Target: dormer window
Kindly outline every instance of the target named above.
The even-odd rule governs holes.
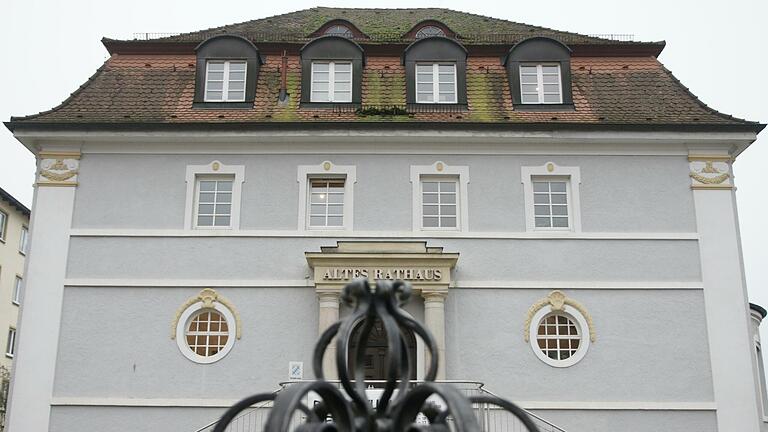
[[[416,103],[448,103],[455,104],[457,101],[456,95],[457,91],[456,86],[456,63],[418,63],[416,66]]]
[[[513,105],[515,110],[534,111],[573,110],[573,104],[570,65],[571,50],[560,42],[553,39],[542,37],[534,37],[523,41],[514,46],[508,53],[504,60],[508,76]]]
[[[321,102],[348,103],[352,102],[352,63],[348,61],[319,61],[312,63],[311,102]]]
[[[526,104],[562,104],[562,92],[560,68],[560,64],[520,64],[521,103]]]
[[[247,66],[246,60],[209,60],[206,64],[206,77],[205,102],[241,102],[245,101],[245,89]]]
[[[193,106],[200,108],[252,108],[256,90],[256,85],[262,60],[258,50],[249,40],[236,35],[220,35],[208,39],[200,44],[196,49],[197,62],[196,67],[196,85]]]
[[[360,104],[362,92],[362,74],[364,63],[364,54],[361,46],[349,38],[333,35],[335,36],[321,36],[308,43],[300,50],[302,74],[301,83],[301,103],[318,108],[326,108],[338,104]]]
[[[405,50],[404,61],[406,72],[406,100],[408,104],[455,104],[462,105],[467,103],[466,92],[466,66],[467,52],[465,48],[455,40],[443,37],[427,37],[414,42]]]
[[[324,31],[325,35],[345,37],[346,38],[353,38],[353,32],[347,27],[343,25],[333,25]]]
[[[429,37],[438,36],[445,37],[446,35],[444,31],[440,28],[436,26],[431,25],[427,25],[419,29],[416,33],[415,38],[417,39],[421,39]]]

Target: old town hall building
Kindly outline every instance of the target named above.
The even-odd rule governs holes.
[[[137,40],[102,40],[111,57],[58,108],[6,122],[16,138],[37,157],[38,166],[23,303],[17,339],[9,416],[9,432],[66,431],[196,431],[241,397],[292,379],[310,379],[312,349],[319,332],[348,311],[339,302],[340,288],[354,277],[409,280],[418,294],[406,310],[433,331],[441,355],[439,380],[474,380],[567,432],[697,431],[756,432],[768,426],[757,326],[765,311],[749,304],[743,275],[732,163],[765,126],[722,114],[696,98],[657,60],[665,43],[620,41],[559,31],[446,9],[341,9],[320,7],[187,34]],[[381,378],[382,350],[372,342],[365,366],[369,379]],[[418,337],[408,346],[418,379],[424,376],[424,346]]]

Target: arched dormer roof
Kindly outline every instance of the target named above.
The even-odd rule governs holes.
[[[446,25],[439,21],[429,19],[431,20],[424,20],[419,22],[415,25],[407,32],[401,36],[405,39],[421,39],[425,37],[436,36],[442,36],[452,38],[456,38],[456,33]],[[423,37],[419,37],[419,32],[423,29],[429,28],[427,27],[432,27],[437,28],[441,30],[443,34],[441,35],[438,34],[426,35]]]
[[[369,39],[369,36],[364,33],[356,26],[352,22],[342,19],[333,19],[324,24],[314,32],[308,36],[312,38],[320,37],[325,35],[347,37],[354,39]],[[349,30],[351,37],[342,35],[339,31],[334,32],[333,30],[338,28],[343,27]],[[329,33],[330,30],[333,33]]]
[[[352,71],[351,80],[351,103],[360,103],[362,98],[362,74],[365,61],[364,50],[358,43],[345,37],[328,35],[319,37],[305,44],[300,50],[300,59],[302,71],[301,78],[301,86],[302,90],[301,103],[314,103],[311,96],[313,80],[313,63],[342,62],[351,64]],[[344,103],[350,103],[347,99]]]
[[[434,36],[416,40],[405,49],[403,56],[403,62],[406,74],[406,103],[417,103],[416,92],[416,65],[427,63],[451,63],[455,65],[455,76],[456,104],[463,105],[467,103],[466,90],[466,68],[468,53],[467,49],[460,43],[454,39],[440,36]]]
[[[572,50],[565,44],[555,39],[544,37],[532,37],[523,40],[517,43],[508,51],[503,60],[504,65],[510,60],[525,61],[561,61],[570,60]]]
[[[515,109],[537,111],[570,110],[574,107],[573,103],[570,60],[572,51],[567,45],[555,39],[544,37],[533,37],[521,41],[513,46],[507,53],[502,60],[507,70],[510,91]]]
[[[206,106],[210,105],[247,108],[253,106],[260,67],[263,63],[259,50],[251,41],[241,36],[232,34],[223,34],[210,37],[202,42],[195,48],[196,56],[196,80],[194,106]],[[206,98],[207,70],[210,62],[222,63],[223,62],[234,62],[245,63],[244,77],[239,79],[240,86],[244,85],[244,99],[240,98],[235,102],[226,100],[218,101],[212,101]],[[226,82],[231,76],[223,78]],[[239,70],[237,74],[243,74]],[[239,91],[243,91],[242,86]]]

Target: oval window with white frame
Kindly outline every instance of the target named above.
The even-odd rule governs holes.
[[[235,344],[235,340],[240,338],[240,322],[238,314],[229,302],[218,294],[215,290],[206,288],[195,297],[189,299],[179,311],[174,322],[174,331],[172,336],[176,341],[179,349],[186,358],[196,363],[205,364],[213,363],[225,357],[231,350]]]
[[[529,342],[534,353],[542,362],[554,367],[570,367],[582,360],[586,355],[591,343],[595,340],[591,318],[582,305],[567,297],[560,291],[553,291],[548,297],[536,303],[529,311],[526,333],[526,338]]]

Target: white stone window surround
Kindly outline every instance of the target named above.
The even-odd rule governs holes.
[[[179,317],[176,328],[176,339],[179,350],[186,358],[196,363],[203,364],[208,364],[216,362],[226,356],[231,350],[235,342],[237,331],[237,321],[232,311],[227,307],[219,302],[215,302],[209,307],[205,307],[203,302],[199,301],[186,308]],[[228,328],[228,338],[226,343],[222,349],[217,353],[211,356],[202,356],[197,354],[188,346],[186,338],[186,331],[190,323],[197,313],[207,309],[213,309],[218,312],[226,319]]]
[[[22,227],[20,233],[20,239],[18,252],[23,255],[27,255],[29,248],[29,230],[26,225]]]
[[[450,166],[441,161],[438,161],[431,165],[414,165],[410,166],[410,179],[412,186],[412,227],[413,231],[452,231],[467,232],[469,229],[468,206],[468,184],[470,179],[468,166]],[[436,178],[442,177],[458,179],[458,197],[457,202],[459,206],[457,213],[458,218],[456,228],[423,228],[423,210],[421,182],[423,177]]]
[[[12,295],[12,303],[17,306],[19,306],[21,302],[22,292],[22,286],[23,280],[22,276],[16,274],[14,281],[14,285]]]
[[[15,327],[9,327],[8,332],[8,336],[5,355],[9,358],[13,358],[15,354],[15,348],[17,335],[17,331]]]
[[[559,166],[552,162],[548,162],[541,166],[525,166],[521,167],[521,181],[524,188],[526,231],[566,231],[581,232],[580,197],[580,186],[581,180],[579,167],[567,167]],[[551,180],[565,180],[568,193],[567,199],[568,203],[569,227],[565,228],[536,227],[535,222],[534,201],[533,180],[539,177]]]
[[[8,216],[4,211],[0,210],[0,243],[5,243],[6,231],[7,226]]]
[[[298,220],[297,226],[299,231],[316,231],[321,230],[336,231],[340,230],[347,231],[353,231],[354,201],[354,185],[356,182],[356,166],[352,165],[336,165],[330,161],[324,161],[317,165],[300,165],[297,169],[297,181],[299,185]],[[339,227],[309,227],[309,214],[308,210],[310,199],[310,190],[309,183],[311,179],[344,179],[343,225]]]
[[[550,306],[543,307],[534,314],[528,330],[530,335],[529,342],[534,354],[542,361],[550,366],[560,368],[569,367],[574,365],[584,358],[590,346],[590,330],[587,320],[582,313],[575,308],[569,305],[563,305],[563,310],[554,312]],[[547,356],[538,345],[538,329],[543,319],[551,314],[564,315],[578,326],[580,341],[579,346],[575,353],[565,360],[556,360]]]
[[[206,165],[188,165],[186,168],[186,199],[184,229],[234,229],[236,230],[240,228],[240,216],[242,185],[244,181],[245,169],[244,165],[225,165],[216,160]],[[232,191],[231,216],[231,225],[228,227],[197,227],[195,219],[196,191],[198,178],[209,176],[225,176],[227,175],[234,176]]]

